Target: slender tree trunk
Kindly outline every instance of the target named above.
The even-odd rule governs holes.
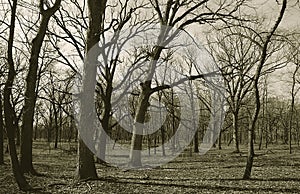
[[[290,115],[289,130],[289,153],[292,154],[292,134],[294,115],[295,98],[295,90],[296,80],[297,82],[296,77],[296,75],[298,71],[299,67],[298,65],[297,65],[294,72],[293,71],[293,75],[292,80],[293,78],[292,85],[292,90],[291,94],[292,92],[291,107]]]
[[[61,143],[62,142],[63,134],[63,124],[62,111],[60,107],[59,109],[59,142]],[[65,135],[64,136],[65,138]]]
[[[4,163],[4,133],[3,135],[4,131],[3,115],[3,108],[2,110],[3,105],[2,100],[2,95],[0,92],[0,165],[3,165]]]
[[[165,127],[163,124],[160,129],[161,129],[161,133],[162,145],[162,155],[165,156],[166,156],[165,149],[165,144],[164,146],[165,142]],[[156,136],[155,138],[155,154],[156,152]]]
[[[175,113],[175,107],[174,96],[174,92],[172,88],[171,90],[171,97],[172,115],[171,114],[172,120],[172,135],[174,135],[174,138],[172,138],[172,152],[174,153],[176,149],[176,139],[175,135],[176,131]]]
[[[264,43],[262,48],[262,52],[260,62],[256,70],[254,79],[253,88],[255,92],[255,104],[256,102],[255,110],[253,114],[252,119],[249,125],[249,132],[248,153],[247,162],[243,177],[246,180],[251,178],[251,173],[253,164],[254,152],[254,139],[255,127],[259,113],[261,104],[260,103],[259,87],[258,86],[261,73],[263,67],[266,61],[267,57],[268,46],[271,41],[271,39],[282,20],[287,4],[287,0],[283,0],[281,10],[278,18],[270,33],[268,35],[265,42]]]
[[[57,149],[58,147],[58,140],[59,132],[58,117],[58,112],[54,102],[53,103],[54,118],[55,130],[55,137],[54,148]]]
[[[243,179],[250,179],[251,175],[252,168],[253,164],[254,154],[254,135],[255,125],[254,127],[255,122],[252,121],[250,124],[248,134],[248,153],[246,166],[245,171],[243,177]]]
[[[296,127],[297,131],[296,129],[297,135],[297,137],[296,137],[298,148],[300,145],[300,140],[299,127],[299,122],[297,118],[296,123]],[[297,116],[298,118],[298,114],[296,114]]]
[[[191,117],[192,121],[190,122],[192,122],[192,126],[193,128],[191,129],[195,131],[194,136],[194,151],[195,153],[199,153],[199,146],[198,131],[197,124],[195,123],[198,118],[195,118],[196,113],[194,109],[195,105],[194,98],[194,91],[191,89],[190,99],[191,101],[192,119]],[[212,142],[214,139],[214,129],[216,128],[213,128],[212,135]],[[193,88],[192,87],[192,83],[193,82],[189,81],[189,88]],[[190,155],[192,155],[192,148],[191,146],[191,151]],[[191,70],[190,73],[191,75]]]
[[[95,56],[90,56],[92,57],[91,61],[86,61],[84,69],[83,86],[82,91],[85,99],[81,98],[81,109],[80,124],[81,124],[80,128],[87,133],[95,129],[93,124],[89,123],[86,123],[86,117],[89,117],[91,110],[86,110],[90,107],[94,107],[94,97],[96,82],[96,74],[97,70],[96,63],[99,53],[95,53]],[[86,55],[88,55],[93,46],[97,45],[100,40],[101,27],[102,29],[103,16],[105,12],[106,0],[88,0],[89,21],[89,25],[87,33],[86,51]],[[79,132],[78,151],[78,159],[77,174],[77,178],[81,180],[84,179],[95,179],[98,177],[96,171],[94,160],[94,156],[81,138]],[[96,110],[92,110],[93,113]],[[93,128],[88,128],[90,126]]]
[[[16,130],[14,124],[13,125],[14,119],[13,113],[14,111],[11,103],[12,89],[12,88],[16,73],[15,71],[13,57],[13,41],[15,28],[15,24],[17,4],[17,0],[13,0],[13,3],[11,9],[11,22],[9,36],[7,54],[8,52],[8,62],[9,70],[7,79],[5,84],[4,93],[4,115],[6,127],[7,136],[8,140],[9,150],[11,160],[12,170],[16,181],[20,190],[24,191],[28,191],[32,189],[32,188],[28,183],[25,178],[20,168],[19,162],[18,160],[15,142],[15,134],[14,134]]]
[[[194,151],[195,153],[199,153],[199,141],[198,130],[197,130],[194,137]]]
[[[218,141],[218,149],[221,150],[222,148],[222,131],[220,131]]]
[[[236,109],[232,115],[233,123],[233,139],[235,147],[235,148],[234,152],[237,153],[241,152],[240,151],[239,146],[239,132],[238,119],[239,111],[237,110]]]
[[[262,112],[261,125],[259,127],[259,144],[258,142],[259,148],[257,149],[261,150],[262,149],[263,137],[263,133],[265,126],[265,110],[266,104],[265,106],[267,99],[267,78],[265,78],[265,82],[264,86],[263,97]]]
[[[166,156],[165,151],[165,127],[163,123],[162,126],[160,128],[161,133],[162,145],[162,156]],[[159,103],[159,107],[161,107],[162,97],[162,92],[158,92]],[[156,148],[157,144],[156,143],[156,138],[157,138],[155,135],[154,144],[155,142],[154,147],[155,145],[154,150],[154,154],[156,154]],[[160,117],[160,123],[162,123],[162,113],[163,112],[159,111]]]
[[[35,37],[32,42],[31,52],[29,62],[29,68],[26,80],[25,100],[24,107],[24,112],[22,120],[21,141],[20,166],[23,172],[28,173],[37,174],[33,167],[32,160],[32,152],[33,130],[34,114],[36,99],[37,93],[36,95],[36,90],[38,75],[37,76],[38,70],[38,62],[39,56],[44,39],[47,29],[49,21],[51,17],[59,8],[61,0],[56,0],[54,6],[45,10],[44,7],[44,1],[40,0],[40,11],[42,18],[38,31],[37,35]]]
[[[49,125],[47,131],[47,142],[50,143],[52,139],[52,135],[51,132],[52,134],[53,122],[53,118],[52,114],[53,114],[52,110],[52,106],[50,106],[49,111]]]

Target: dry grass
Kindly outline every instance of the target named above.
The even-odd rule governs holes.
[[[36,193],[120,193],[300,193],[300,149],[294,150],[294,154],[289,154],[285,146],[273,146],[268,150],[257,151],[251,180],[246,181],[241,179],[245,164],[247,150],[243,149],[241,154],[233,154],[231,148],[227,148],[223,150],[213,149],[203,156],[200,156],[195,154],[191,157],[179,157],[175,160],[157,169],[151,169],[123,171],[117,168],[97,165],[97,169],[100,179],[92,181],[78,182],[74,180],[76,165],[76,153],[62,150],[52,150],[44,149],[45,144],[35,143],[34,152],[34,167],[45,176],[37,177],[26,175],[29,181],[32,186],[39,189]],[[23,193],[18,190],[11,172],[8,158],[6,158],[6,165],[0,167],[0,193]]]

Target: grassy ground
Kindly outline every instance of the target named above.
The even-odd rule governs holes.
[[[232,153],[232,148],[226,148],[222,150],[213,149],[203,156],[200,156],[195,154],[191,157],[179,157],[175,160],[157,169],[132,170],[126,171],[111,167],[104,167],[97,164],[97,169],[100,179],[92,181],[78,182],[74,180],[76,165],[76,155],[75,151],[53,150],[44,149],[45,145],[35,144],[34,149],[34,165],[38,172],[42,172],[45,176],[37,177],[26,175],[29,181],[32,186],[39,189],[36,193],[104,193],[300,193],[300,149],[295,150],[291,156],[285,146],[274,146],[266,150],[256,151],[257,157],[255,157],[254,166],[252,175],[253,179],[248,181],[240,180],[243,174],[246,158],[246,150],[242,148],[242,153],[238,154]],[[0,193],[10,194],[11,193],[23,193],[18,190],[11,172],[8,158],[6,158],[6,165],[0,167]]]

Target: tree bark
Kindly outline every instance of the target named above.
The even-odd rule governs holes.
[[[98,54],[94,54],[97,56],[92,56],[93,58],[90,64],[88,60],[85,64],[84,70],[83,85],[82,91],[85,98],[81,98],[81,111],[80,122],[82,131],[86,131],[87,133],[92,129],[86,128],[91,124],[87,123],[85,124],[86,118],[89,114],[91,110],[85,110],[89,107],[94,107],[94,95],[96,83],[96,74],[97,70],[96,63]],[[89,25],[87,34],[86,51],[86,56],[91,49],[91,48],[97,44],[100,40],[100,36],[105,9],[107,0],[88,0],[89,21]],[[79,132],[78,151],[78,159],[77,174],[77,178],[81,180],[84,179],[96,179],[97,175],[93,155],[82,139],[80,138],[80,134]]]
[[[22,120],[21,141],[20,166],[23,172],[28,173],[37,174],[33,167],[32,160],[32,146],[33,128],[34,114],[36,99],[37,93],[36,95],[36,90],[38,75],[37,77],[39,55],[44,39],[47,29],[49,21],[52,15],[58,10],[60,6],[61,0],[56,0],[54,6],[45,10],[44,7],[44,1],[40,0],[40,11],[42,18],[37,34],[33,40],[32,45],[29,62],[29,68],[26,80],[25,102],[24,105],[24,112]]]

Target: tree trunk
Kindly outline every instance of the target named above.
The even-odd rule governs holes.
[[[262,149],[263,135],[263,130],[265,126],[265,110],[266,94],[266,79],[265,81],[265,86],[263,96],[262,112],[261,125],[259,127],[259,138],[258,149],[260,150]]]
[[[56,108],[55,102],[51,102],[54,104],[52,104],[53,106],[54,116],[55,132],[55,136],[54,149],[57,149],[58,147],[59,130],[58,119],[58,113],[57,106]]]
[[[161,133],[162,147],[162,156],[166,156],[165,151],[165,127],[163,123],[162,126],[160,128]],[[162,97],[162,92],[158,92],[159,106],[160,107],[161,107]],[[154,154],[156,154],[156,145],[157,147],[156,140],[156,135],[154,141],[155,142],[154,147],[155,145],[154,150]],[[162,123],[162,113],[161,111],[159,112],[160,116],[160,123]]]
[[[20,138],[21,135],[20,128],[18,123],[16,119],[14,123],[16,130],[16,145],[19,146],[21,145],[21,136]]]
[[[254,128],[256,127],[252,125],[256,123],[255,122],[251,122],[249,127],[248,136],[248,153],[246,166],[245,171],[243,177],[243,179],[250,179],[251,175],[252,168],[253,164],[254,154]]]
[[[49,21],[51,17],[59,8],[61,0],[56,0],[54,6],[45,10],[43,1],[40,1],[40,11],[42,18],[37,34],[33,40],[32,45],[29,62],[29,68],[26,80],[25,100],[24,107],[24,112],[22,120],[21,141],[20,166],[23,172],[28,173],[37,174],[33,167],[32,160],[32,147],[33,129],[34,113],[37,93],[36,95],[36,88],[38,76],[37,77],[38,66],[38,62],[39,56],[44,39],[47,29]]]
[[[258,150],[261,150],[262,148],[263,133],[264,121],[264,103],[265,99],[264,94],[263,92],[263,96],[262,109],[262,116],[260,120],[260,124],[258,119],[258,124],[259,122],[258,126],[259,124],[258,129]]]
[[[166,156],[165,149],[165,144],[164,146],[165,142],[165,128],[163,124],[160,129],[161,129],[161,133],[162,145],[162,155],[165,156]],[[155,138],[155,154],[156,152],[156,136]]]
[[[163,48],[162,46],[157,46],[154,50],[153,52],[152,59],[150,63],[148,74],[146,79],[143,84],[142,82],[141,85],[141,90],[138,101],[137,110],[135,116],[134,122],[131,142],[130,157],[129,166],[134,167],[138,167],[142,166],[141,157],[142,144],[143,132],[143,125],[145,120],[145,116],[148,108],[150,104],[149,103],[149,99],[152,93],[151,86],[151,82],[153,78],[154,74],[157,64],[158,59],[159,59],[162,52]],[[162,28],[160,32],[160,38],[163,39],[162,36],[165,36],[165,29]],[[158,40],[159,43],[162,40]]]
[[[109,135],[111,131],[110,121],[111,109],[111,98],[113,89],[112,84],[112,79],[108,80],[107,81],[107,86],[105,94],[105,99],[102,99],[104,103],[104,109],[103,116],[101,120],[101,124],[104,131],[101,132],[100,137],[100,142],[99,159],[101,160],[100,163],[106,163],[105,161],[106,153],[107,139],[107,135]],[[105,75],[108,77],[113,77],[110,75]],[[109,70],[105,71],[108,72],[109,72]]]
[[[199,153],[199,141],[198,130],[197,130],[194,137],[194,153]]]
[[[293,121],[294,112],[295,100],[295,94],[296,96],[295,90],[296,80],[297,82],[296,77],[296,75],[298,71],[299,67],[298,65],[297,65],[294,72],[293,71],[293,75],[292,80],[293,78],[292,85],[292,89],[291,93],[292,97],[291,102],[290,121],[289,124],[289,153],[292,154],[292,137]]]
[[[62,133],[63,129],[63,124],[62,111],[60,107],[59,112],[59,141],[61,144],[63,136],[63,131]]]
[[[99,53],[95,53],[95,56],[91,56],[91,64],[90,61],[86,61],[84,69],[84,73],[82,90],[83,92],[84,98],[81,98],[81,103],[80,107],[81,111],[80,122],[81,126],[80,127],[82,131],[87,133],[96,128],[90,123],[85,123],[86,119],[89,115],[91,110],[87,110],[87,107],[94,107],[94,95],[96,83],[96,75],[97,69],[96,64]],[[88,0],[89,21],[89,25],[87,33],[86,52],[87,56],[92,47],[99,43],[103,17],[105,10],[107,0]],[[89,178],[92,179],[96,179],[97,175],[94,160],[93,155],[89,149],[84,143],[80,136],[79,132],[78,151],[78,155],[77,178],[80,180]],[[89,125],[93,128],[88,128]],[[93,113],[96,110],[92,110]]]
[[[260,103],[259,87],[258,86],[261,73],[263,67],[266,61],[267,57],[268,46],[271,41],[271,39],[279,25],[282,20],[286,8],[287,2],[287,0],[283,0],[283,1],[280,13],[278,18],[270,33],[268,35],[263,45],[262,50],[261,58],[256,70],[254,80],[253,88],[255,92],[255,104],[256,102],[255,110],[253,114],[252,119],[249,125],[249,132],[248,153],[247,162],[243,177],[244,180],[250,179],[253,164],[254,152],[254,139],[255,127],[258,117],[260,109],[261,104]]]
[[[218,149],[221,150],[222,148],[222,132],[221,130],[219,134],[218,145]]]
[[[50,143],[52,139],[52,134],[51,136],[53,125],[53,118],[52,113],[53,115],[52,110],[52,106],[50,106],[49,111],[49,124],[47,130],[47,142]]]
[[[239,145],[239,140],[238,136],[239,138],[238,127],[239,129],[238,122],[238,116],[239,112],[237,110],[232,114],[233,124],[233,139],[235,146],[235,151],[233,152],[238,153],[240,152]]]
[[[141,93],[138,100],[138,107],[137,105],[138,110],[136,112],[135,121],[133,129],[132,137],[131,141],[130,158],[129,166],[134,167],[138,167],[142,166],[141,157],[142,144],[143,132],[143,128],[142,124],[144,124],[145,118],[146,113],[149,105],[150,89],[150,83],[148,80],[147,83],[144,84],[148,86],[144,87],[142,85]]]
[[[12,88],[16,73],[15,71],[13,57],[13,41],[15,28],[15,24],[17,4],[17,0],[13,0],[13,3],[11,9],[11,22],[9,36],[7,54],[8,52],[8,68],[9,66],[8,76],[5,84],[4,93],[4,115],[6,127],[7,136],[8,140],[9,150],[11,160],[12,170],[16,181],[20,190],[24,191],[28,191],[32,189],[32,188],[28,183],[25,178],[20,168],[18,159],[17,154],[15,142],[15,136],[14,134],[16,130],[14,124],[13,125],[14,119],[13,113],[14,111],[11,103],[12,89]]]
[[[94,156],[93,154],[85,144],[81,138],[79,138],[78,143],[78,153],[79,157],[78,158],[77,175],[77,179],[81,180],[92,179],[96,179],[98,178],[94,162]]]
[[[2,95],[0,92],[0,165],[3,165],[4,163],[4,134],[3,136],[4,131],[3,116],[3,111],[2,107],[3,107],[2,99]]]

